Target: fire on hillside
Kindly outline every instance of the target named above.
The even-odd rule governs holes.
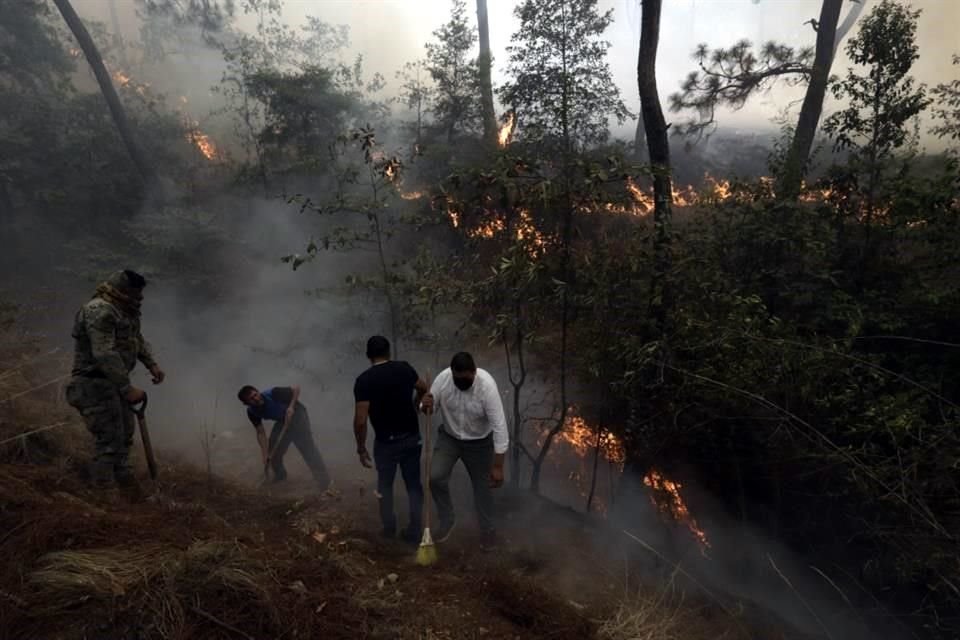
[[[582,498],[587,498],[592,485],[596,486],[593,465],[601,459],[606,461],[611,473],[622,474],[627,455],[623,442],[613,433],[596,425],[589,425],[572,407],[562,430],[557,434],[553,453],[549,456],[557,467],[563,466],[564,455],[572,454],[578,463],[577,468],[568,472],[567,477],[574,485]],[[682,483],[666,477],[659,469],[649,469],[643,479],[643,484],[649,491],[649,498],[656,511],[664,518],[687,529],[705,557],[711,545],[707,534],[692,515],[684,497]],[[592,509],[606,517],[609,506],[602,497],[594,495]],[[538,447],[543,445],[549,430],[545,425],[541,430],[537,443]]]

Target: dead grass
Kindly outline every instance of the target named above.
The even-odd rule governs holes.
[[[0,640],[115,638],[182,640],[256,638],[322,638],[329,640],[364,638],[520,638],[646,640],[734,637],[717,634],[680,634],[697,626],[696,614],[673,593],[628,598],[601,621],[590,620],[588,609],[565,598],[557,585],[535,579],[548,563],[539,555],[501,554],[508,560],[491,563],[462,548],[459,566],[447,551],[447,565],[428,572],[414,568],[410,549],[392,550],[374,536],[356,532],[367,525],[357,517],[356,499],[345,500],[338,494],[297,500],[276,498],[235,485],[181,463],[164,451],[159,485],[147,485],[152,499],[134,505],[112,493],[94,492],[83,481],[83,467],[90,454],[89,436],[71,409],[58,402],[56,385],[6,404],[0,415],[0,440],[16,438],[0,448],[0,607]],[[55,374],[21,358],[7,368],[0,353],[0,398],[43,383]],[[67,425],[21,438],[14,436],[64,419]],[[319,529],[327,533],[322,543],[310,535]],[[393,573],[401,574],[398,583],[383,578]]]
[[[689,636],[689,626],[685,617],[683,595],[674,589],[672,583],[666,587],[655,592],[639,590],[632,597],[628,596],[621,601],[611,616],[600,623],[597,637],[607,640],[686,640]]]

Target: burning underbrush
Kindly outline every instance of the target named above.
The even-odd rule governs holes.
[[[557,434],[553,452],[550,457],[555,468],[567,470],[567,478],[581,499],[587,500],[587,509],[605,518],[616,493],[623,473],[626,453],[623,443],[613,432],[598,425],[590,425],[572,406],[563,429]],[[665,475],[661,470],[651,469],[643,476],[643,483],[654,511],[667,523],[685,529],[696,543],[702,555],[706,556],[711,546],[707,533],[700,526],[688,507],[682,483]],[[542,425],[536,447],[542,447],[550,427]]]

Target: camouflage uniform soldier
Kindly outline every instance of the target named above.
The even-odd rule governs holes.
[[[94,439],[95,450],[91,473],[94,486],[109,487],[115,481],[121,487],[135,487],[136,481],[127,462],[134,432],[134,416],[129,406],[143,400],[144,392],[130,383],[129,375],[138,360],[148,368],[155,384],[162,382],[164,374],[152,357],[151,349],[140,332],[140,308],[146,280],[135,271],[117,271],[97,287],[96,295],[77,312],[72,333],[75,343],[75,355],[71,381],[65,390],[68,403],[79,411]]]

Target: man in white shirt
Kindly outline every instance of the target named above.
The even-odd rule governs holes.
[[[440,422],[431,465],[430,487],[437,508],[438,522],[433,539],[441,543],[449,537],[456,520],[449,488],[449,481],[456,462],[461,459],[471,479],[476,510],[482,535],[486,543],[492,544],[496,539],[493,521],[493,498],[491,489],[502,486],[504,477],[503,464],[509,441],[508,431],[501,398],[495,381],[487,371],[477,368],[471,355],[461,351],[452,358],[451,366],[440,373],[434,380],[429,393],[424,396],[421,406],[425,412],[438,411]]]

